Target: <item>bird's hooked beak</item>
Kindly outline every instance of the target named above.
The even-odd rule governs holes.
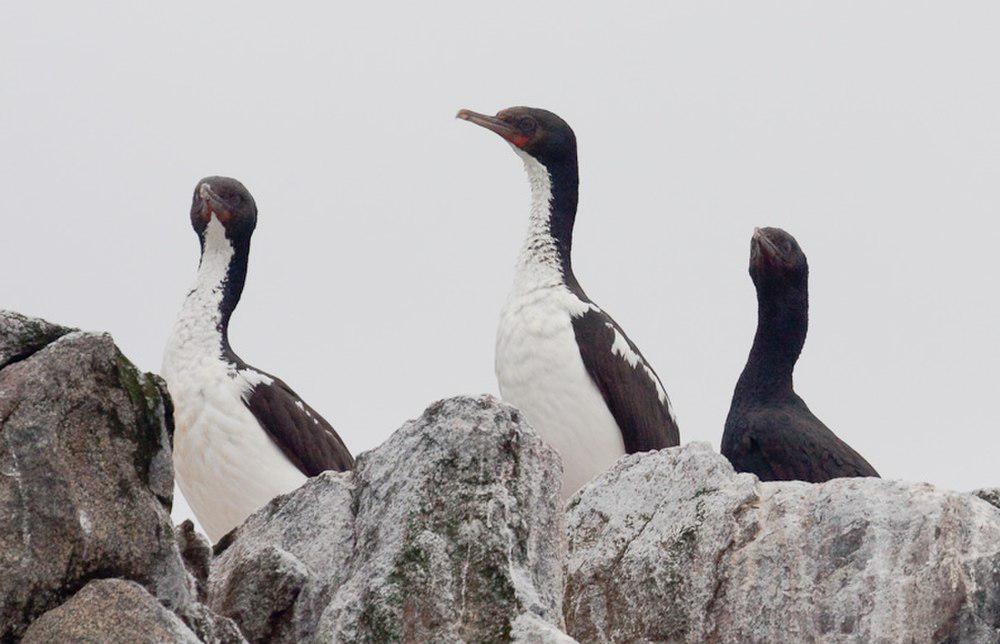
[[[496,117],[478,113],[467,109],[462,109],[456,114],[456,118],[468,121],[490,130],[498,134],[510,143],[519,148],[523,148],[528,142],[528,137],[523,134],[514,127],[506,122]]]
[[[221,223],[226,223],[231,217],[231,213],[224,202],[212,191],[211,186],[207,183],[202,183],[199,188],[199,196],[202,201],[202,207],[201,216],[206,223],[209,222],[213,213],[216,215]]]
[[[764,230],[755,226],[752,238],[751,260],[755,262],[759,262],[764,259],[770,262],[780,261],[782,263],[787,263],[783,253],[773,241],[769,238]]]

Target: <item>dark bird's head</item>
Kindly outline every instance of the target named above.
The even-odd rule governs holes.
[[[575,167],[576,161],[576,139],[572,128],[559,116],[544,109],[525,107],[511,107],[498,112],[494,117],[463,109],[458,112],[457,118],[477,124],[498,134],[513,146],[529,155],[550,169],[554,166],[570,163]]]
[[[256,225],[257,209],[253,198],[247,189],[238,181],[229,177],[213,176],[200,180],[194,191],[191,213],[192,226],[204,242],[205,232],[213,218],[221,224],[227,238],[233,241],[240,240],[249,240]]]
[[[749,272],[760,295],[776,295],[791,292],[805,294],[808,280],[808,266],[806,257],[794,237],[782,229],[767,227],[755,229],[751,242],[751,248]]]

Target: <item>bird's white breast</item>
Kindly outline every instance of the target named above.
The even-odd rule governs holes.
[[[249,370],[240,370],[222,357],[222,337],[218,327],[222,284],[232,251],[217,220],[213,216],[206,238],[206,248],[195,287],[186,299],[166,348],[162,371],[174,404],[174,467],[177,481],[186,499],[210,538],[215,542],[275,496],[294,490],[307,479],[279,450],[244,403],[244,398],[254,385],[267,378]]]
[[[585,312],[591,305],[581,301],[563,286],[549,286],[528,291],[514,290],[501,314],[496,343],[496,374],[503,399],[520,409],[525,418],[544,440],[560,454],[564,467],[562,493],[564,501],[583,485],[608,468],[626,452],[619,427],[583,363],[572,326],[572,316]]]
[[[624,441],[614,418],[584,365],[572,325],[572,317],[581,315],[596,306],[581,300],[566,287],[556,245],[550,230],[551,178],[547,169],[530,155],[512,145],[524,163],[532,195],[528,228],[517,266],[513,287],[500,318],[496,344],[495,367],[502,398],[519,409],[538,434],[561,455],[563,466],[562,496],[565,500],[584,484],[609,467],[625,453]]]
[[[179,371],[172,371],[165,377],[175,405],[174,462],[177,482],[190,506],[211,539],[216,541],[273,498],[298,488],[307,479],[279,450],[243,402],[243,394],[251,385],[243,373],[227,370],[222,362],[195,361]]]

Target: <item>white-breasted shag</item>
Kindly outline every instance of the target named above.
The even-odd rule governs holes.
[[[513,287],[500,318],[496,343],[495,367],[502,398],[518,408],[543,439],[560,453],[564,469],[562,492],[564,500],[625,454],[675,446],[679,443],[678,425],[662,382],[621,327],[586,295],[574,275],[571,263],[571,246],[578,199],[578,172],[576,138],[570,126],[558,116],[540,108],[514,107],[489,116],[462,109],[457,117],[492,130],[507,141],[524,162],[532,194],[528,230],[517,264]]]
[[[162,372],[173,400],[175,427],[173,454],[176,478],[187,502],[213,542],[218,540],[273,497],[296,489],[308,478],[328,469],[344,471],[353,467],[352,456],[331,426],[279,379],[247,364],[232,351],[228,338],[228,326],[243,289],[247,271],[251,237],[256,225],[257,209],[252,196],[240,182],[226,177],[209,177],[197,183],[190,215],[201,246],[201,258],[194,286],[185,299],[165,351]]]

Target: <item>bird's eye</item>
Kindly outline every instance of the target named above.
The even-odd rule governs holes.
[[[531,116],[526,116],[520,118],[517,123],[518,129],[522,132],[526,134],[532,134],[535,130],[537,125],[535,120]]]

